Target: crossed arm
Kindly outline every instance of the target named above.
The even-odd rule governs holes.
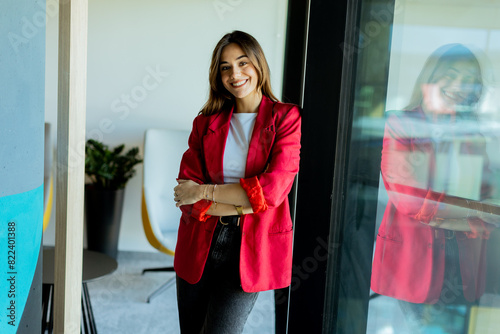
[[[197,184],[195,181],[179,179],[177,185],[174,189],[174,198],[177,207],[185,205],[193,204],[201,200],[208,200],[213,202],[206,214],[216,216],[222,216],[237,215],[238,213],[235,206],[241,206],[244,214],[254,213],[246,192],[240,184],[222,184],[218,185],[206,184]],[[217,205],[212,204],[217,202]]]
[[[389,196],[393,205],[402,213],[424,224],[437,228],[458,231],[468,232],[472,231],[470,224],[474,224],[474,230],[481,233],[499,224],[500,216],[485,212],[480,208],[472,207],[467,205],[461,206],[447,200],[447,196],[443,193],[434,191],[428,187],[427,175],[421,172],[430,169],[430,158],[433,153],[432,148],[424,141],[418,145],[411,142],[412,136],[407,131],[409,127],[404,126],[400,119],[392,116],[388,121],[384,137],[381,168],[382,173]],[[486,225],[480,222],[489,223]]]

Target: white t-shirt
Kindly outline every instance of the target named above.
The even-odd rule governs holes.
[[[224,183],[239,183],[239,179],[245,177],[246,162],[247,158],[249,145],[257,114],[258,113],[233,113],[230,123],[230,127],[227,138],[223,161],[223,167]]]

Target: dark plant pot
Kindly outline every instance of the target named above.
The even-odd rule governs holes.
[[[97,189],[92,185],[85,185],[85,207],[87,238],[87,249],[97,251],[108,255],[116,259],[117,255],[118,243],[121,220],[124,197],[124,189],[114,190],[103,190]]]

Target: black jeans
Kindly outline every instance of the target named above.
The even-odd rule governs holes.
[[[234,334],[242,332],[247,319],[257,299],[258,293],[247,293],[243,291],[240,284],[239,267],[239,260],[241,240],[240,229],[235,223],[237,218],[229,217],[224,220],[233,222],[228,225],[223,225],[219,222],[215,230],[209,254],[201,280],[195,284],[190,284],[177,276],[177,298],[181,333],[185,334],[212,333],[223,333]]]
[[[455,234],[450,231],[446,233],[452,236],[445,240],[445,269],[443,285],[439,300],[434,304],[419,304],[402,301],[398,302],[406,318],[408,328],[412,334],[425,333],[439,329],[446,333],[455,334],[461,334],[468,333],[468,321],[469,311],[471,307],[478,304],[478,301],[472,302],[466,300],[463,293],[463,284],[460,269],[459,254],[459,250]]]

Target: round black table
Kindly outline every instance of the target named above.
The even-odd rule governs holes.
[[[83,254],[82,281],[82,333],[97,333],[87,285],[88,282],[101,278],[115,271],[118,265],[116,260],[105,254],[84,249]],[[55,252],[54,248],[44,248],[43,253],[43,306],[42,333],[52,333],[53,329],[53,315],[54,273],[54,260]]]

